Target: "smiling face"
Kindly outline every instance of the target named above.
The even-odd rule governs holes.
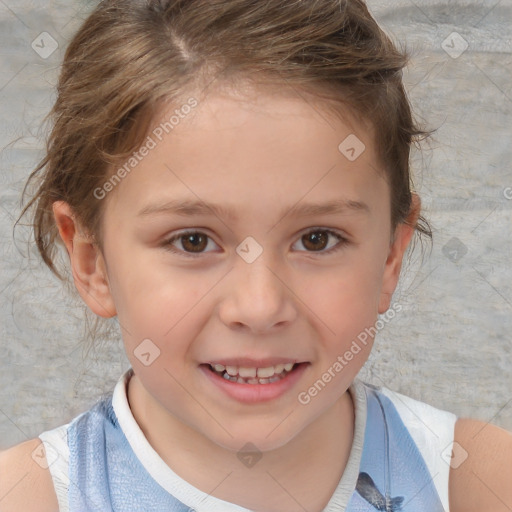
[[[110,194],[103,222],[103,247],[109,290],[122,330],[125,347],[137,379],[139,405],[155,425],[181,425],[219,445],[236,451],[249,440],[263,451],[284,445],[327,413],[344,394],[371,351],[370,341],[305,405],[298,400],[347,351],[360,333],[375,323],[378,313],[386,310],[397,281],[401,259],[413,229],[401,224],[394,245],[390,245],[390,191],[373,148],[372,135],[368,128],[353,121],[334,120],[302,98],[260,92],[248,98],[218,93],[208,96],[160,142],[153,134],[156,145]],[[349,160],[337,146],[354,133],[367,149],[354,161]],[[82,295],[91,308],[101,314],[91,291]]]

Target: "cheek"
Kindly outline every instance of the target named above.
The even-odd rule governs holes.
[[[151,365],[147,377],[150,381],[154,372],[163,372],[165,368],[178,377],[182,374],[186,359],[193,359],[192,353],[193,343],[209,318],[208,311],[209,306],[208,295],[219,280],[219,276],[208,273],[201,274],[160,264],[143,264],[139,259],[139,265],[132,267],[132,271],[127,270],[131,267],[126,263],[116,268],[117,273],[113,281],[113,287],[118,314],[127,356],[131,364],[141,375],[145,375],[149,370],[144,363],[157,357]]]
[[[376,307],[368,301],[368,296],[355,296],[350,294],[334,300],[327,300],[326,295],[322,299],[323,305],[315,316],[316,329],[323,334],[317,340],[322,346],[319,353],[322,360],[319,368],[322,372],[327,368],[331,368],[340,356],[344,357],[341,363],[343,369],[333,369],[337,375],[342,370],[344,383],[349,383],[363,365],[370,353],[373,344],[372,329],[377,319]],[[339,286],[344,286],[344,283],[339,283]],[[348,291],[346,287],[342,289]]]
[[[301,296],[306,298],[305,303],[324,323],[324,329],[330,328],[331,334],[336,337],[357,334],[358,331],[375,322],[378,312],[378,304],[382,280],[382,270],[376,261],[365,261],[363,254],[359,261],[333,269],[323,277],[309,280],[302,289]]]
[[[118,311],[119,320],[124,322],[127,328],[134,331],[148,330],[162,336],[180,322],[187,314],[192,313],[195,308],[213,287],[218,278],[210,273],[198,273],[187,269],[166,265],[165,259],[158,255],[149,259],[142,254],[141,257],[126,258],[120,261],[115,269],[111,288]]]

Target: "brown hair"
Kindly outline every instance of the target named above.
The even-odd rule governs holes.
[[[139,147],[162,102],[176,103],[216,78],[230,84],[241,78],[255,82],[286,85],[330,101],[335,109],[352,113],[371,123],[375,134],[374,142],[391,190],[391,223],[393,229],[405,220],[411,208],[410,148],[428,135],[415,124],[402,82],[402,71],[409,58],[404,50],[399,51],[373,18],[362,0],[279,0],[265,1],[233,0],[106,0],[101,2],[84,23],[67,48],[58,86],[58,97],[49,117],[53,125],[48,141],[46,155],[30,176],[23,191],[24,198],[29,184],[38,177],[38,190],[22,212],[21,217],[34,205],[33,226],[36,244],[45,263],[59,278],[64,279],[54,264],[59,238],[52,211],[52,202],[62,200],[68,202],[79,221],[101,246],[101,221],[105,204],[92,193],[113,174],[113,166]],[[415,227],[420,234],[433,237],[428,223],[421,215]]]

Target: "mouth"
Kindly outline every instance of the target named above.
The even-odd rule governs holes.
[[[243,366],[225,365],[218,363],[206,365],[210,371],[222,378],[233,383],[259,385],[267,385],[281,380],[285,378],[299,366],[307,363],[287,362],[265,367]]]
[[[278,399],[288,394],[297,387],[311,363],[281,358],[276,358],[261,360],[257,360],[245,358],[212,361],[199,366],[202,372],[211,384],[225,395],[241,403],[250,404],[262,403]]]

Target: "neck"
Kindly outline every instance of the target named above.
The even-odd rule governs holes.
[[[129,382],[127,396],[133,416],[150,444],[171,469],[179,476],[198,489],[219,499],[259,512],[289,512],[300,510],[319,512],[324,509],[335,490],[346,466],[354,434],[354,407],[349,393],[345,392],[337,402],[284,446],[264,453],[260,461],[252,467],[245,467],[237,458],[235,453],[220,446],[175,418],[163,424],[144,398],[145,390],[137,377],[133,375]]]

